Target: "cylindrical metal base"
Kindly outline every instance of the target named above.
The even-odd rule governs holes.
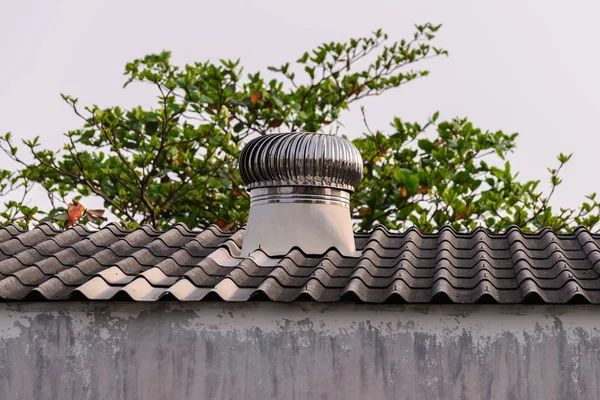
[[[251,200],[251,208],[242,248],[242,256],[246,256],[259,249],[271,256],[283,256],[296,246],[305,253],[314,255],[323,254],[330,248],[335,248],[344,256],[356,256],[353,230],[349,207],[350,193],[344,190],[318,187],[287,186],[283,187],[258,188],[250,190]]]
[[[274,203],[299,203],[339,205],[337,206],[349,207],[350,201],[350,193],[347,191],[333,188],[298,186],[287,186],[283,187],[268,187],[253,189],[250,193],[252,206],[256,205]]]

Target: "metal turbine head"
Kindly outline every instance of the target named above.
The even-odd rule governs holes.
[[[361,181],[363,174],[362,158],[357,148],[349,141],[338,136],[315,133],[282,133],[265,135],[252,140],[244,148],[240,157],[240,170],[242,179],[249,189],[268,187],[295,186],[306,186],[334,188],[352,192]]]

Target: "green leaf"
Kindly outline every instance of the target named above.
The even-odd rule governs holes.
[[[307,72],[311,79],[314,79],[315,75],[315,68],[313,67],[306,66],[305,69],[306,73]]]
[[[54,221],[66,221],[70,218],[68,213],[63,213],[61,214],[57,214],[52,217]]]
[[[419,177],[416,175],[411,175],[406,182],[406,186],[409,192],[409,193],[413,194],[416,193],[416,192],[419,187]]]
[[[297,62],[302,64],[306,62],[307,61],[309,57],[309,53],[307,52],[305,52],[302,57],[300,57],[297,61]]]
[[[454,182],[458,184],[462,184],[470,180],[471,176],[472,175],[468,172],[466,171],[462,171],[454,175]]]
[[[244,129],[245,125],[243,122],[238,122],[233,128],[234,132],[237,133],[241,132]]]
[[[423,150],[429,152],[435,148],[435,147],[432,142],[427,139],[422,139],[418,141],[418,146]]]
[[[402,170],[400,169],[395,169],[393,173],[396,180],[401,183],[404,184],[406,180],[406,176]]]

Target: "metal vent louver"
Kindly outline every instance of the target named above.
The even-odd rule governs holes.
[[[357,148],[349,141],[337,136],[315,133],[283,133],[265,135],[250,141],[243,150],[240,157],[240,170],[242,179],[249,189],[268,187],[295,186],[308,186],[334,188],[352,192],[361,181],[363,174],[362,158]]]

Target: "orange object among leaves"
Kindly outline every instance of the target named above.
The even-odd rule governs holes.
[[[66,226],[68,227],[76,225],[83,216],[86,216],[89,221],[94,222],[106,221],[108,219],[104,216],[105,210],[101,209],[86,209],[81,203],[74,199],[68,204],[67,209],[67,213]]]
[[[67,211],[69,219],[65,222],[67,226],[72,226],[76,224],[80,218],[84,215],[85,211],[85,207],[80,203],[77,200],[73,199],[71,203],[68,204]]]

